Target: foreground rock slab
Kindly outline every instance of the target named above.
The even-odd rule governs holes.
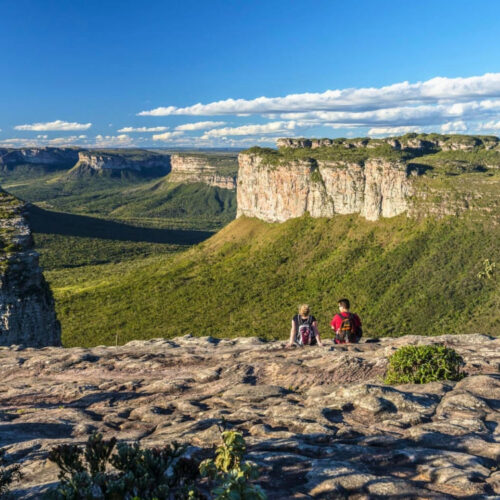
[[[500,340],[482,335],[427,337],[408,336],[340,347],[286,349],[282,342],[264,342],[254,338],[220,339],[188,337],[135,341],[119,347],[73,348],[0,348],[0,446],[7,448],[7,459],[21,462],[24,479],[13,487],[16,498],[38,498],[57,478],[57,468],[46,459],[49,449],[64,442],[83,443],[94,430],[127,441],[139,441],[143,447],[161,446],[174,440],[207,450],[220,442],[220,429],[225,426],[243,431],[248,445],[248,456],[262,468],[261,483],[271,499],[306,498],[498,498],[500,494]],[[413,385],[385,386],[382,382],[389,355],[402,345],[437,342],[453,347],[463,356],[468,377],[461,381]]]

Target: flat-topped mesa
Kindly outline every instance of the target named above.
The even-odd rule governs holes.
[[[369,220],[396,216],[406,212],[410,217],[459,215],[472,212],[474,216],[500,219],[500,206],[497,193],[500,186],[500,140],[496,137],[429,134],[408,134],[403,136],[380,139],[361,138],[357,139],[303,139],[287,138],[277,139],[278,149],[255,147],[240,153],[237,200],[238,205],[237,216],[255,217],[272,222],[282,222],[308,213],[313,217],[329,217],[339,214],[359,214]]]
[[[148,177],[156,177],[166,175],[170,170],[170,156],[145,150],[125,150],[96,150],[80,151],[78,155],[78,161],[68,174],[69,177],[81,177],[92,176],[98,174],[107,174],[113,176],[117,175],[120,176],[123,172],[127,171]]]
[[[22,148],[18,149],[6,148],[0,148],[0,169],[12,169],[21,165],[48,166],[53,169],[58,169],[71,168],[78,160],[78,155],[79,149],[70,147],[57,148],[53,147],[35,147],[31,148]]]
[[[368,220],[376,220],[380,217],[390,217],[398,215],[408,210],[408,199],[412,192],[405,164],[397,161],[391,161],[380,158],[369,159],[363,163],[307,159],[295,160],[282,164],[269,166],[264,157],[257,154],[241,153],[239,157],[239,177],[237,195],[237,216],[255,217],[271,222],[281,222],[304,215],[307,211],[312,217],[330,217],[336,214],[360,214]]]
[[[410,133],[403,136],[382,138],[378,139],[365,138],[345,139],[346,138],[332,139],[327,138],[319,139],[295,138],[281,138],[277,139],[277,148],[308,149],[315,149],[325,147],[343,147],[347,149],[358,148],[374,148],[384,145],[388,145],[395,150],[425,150],[430,151],[434,150],[451,151],[471,151],[475,148],[481,147],[487,150],[498,148],[500,143],[499,138],[494,136],[469,136],[465,135],[423,134]]]
[[[32,347],[57,346],[61,344],[61,332],[60,325],[56,317],[53,296],[38,264],[38,253],[33,250],[33,241],[30,228],[26,219],[27,208],[24,203],[0,189],[0,345],[20,344]]]
[[[168,182],[191,183],[203,183],[213,187],[217,187],[232,190],[236,190],[237,178],[237,155],[222,155],[194,154],[171,154],[171,172],[168,177]]]

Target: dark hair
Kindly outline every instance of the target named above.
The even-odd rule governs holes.
[[[350,303],[348,299],[344,298],[338,301],[338,305],[343,307],[344,308],[348,310],[350,309]]]

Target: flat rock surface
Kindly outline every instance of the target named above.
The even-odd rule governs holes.
[[[353,345],[286,349],[283,342],[264,342],[254,338],[218,339],[188,336],[169,340],[134,341],[120,347],[70,348],[0,348],[0,446],[7,448],[7,459],[21,462],[24,478],[12,488],[17,498],[39,498],[43,490],[57,480],[57,467],[46,459],[50,448],[65,442],[84,443],[93,431],[148,447],[161,446],[174,440],[207,449],[219,443],[222,426],[243,431],[248,447],[248,457],[261,467],[261,483],[271,499],[306,498],[445,498],[500,498],[500,340],[482,335],[430,337],[408,336]],[[402,345],[438,343],[454,347],[464,359],[467,377],[461,381],[415,385],[385,386],[382,382],[389,355]]]

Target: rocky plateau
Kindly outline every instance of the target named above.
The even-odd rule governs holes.
[[[248,457],[261,467],[260,483],[271,499],[309,498],[350,499],[394,498],[405,499],[500,498],[500,339],[474,334],[457,336],[384,338],[347,346],[335,346],[328,340],[325,347],[287,349],[284,342],[265,342],[255,338],[219,339],[188,336],[178,338],[135,341],[119,347],[71,348],[47,347],[39,349],[16,346],[0,348],[0,372],[3,382],[0,388],[0,443],[7,451],[7,459],[21,463],[23,479],[12,487],[16,498],[41,498],[43,491],[57,480],[57,467],[46,459],[49,449],[64,442],[84,443],[94,431],[152,448],[174,441],[190,443],[192,453],[206,454],[218,444],[222,427],[241,430],[248,445]],[[382,381],[390,354],[403,345],[439,343],[455,348],[463,358],[468,376],[459,382],[435,382],[423,385],[386,386]]]
[[[331,217],[337,214],[350,214],[359,213],[369,220],[395,216],[407,211],[409,207],[408,200],[413,191],[407,172],[406,166],[402,163],[380,159],[370,159],[362,165],[358,163],[349,163],[338,161],[295,160],[283,165],[269,167],[260,155],[241,153],[239,157],[239,165],[237,199],[237,215],[256,217],[269,222],[283,222],[291,218],[300,217],[307,212],[313,217]]]
[[[170,157],[167,155],[160,154],[143,150],[125,150],[123,151],[110,152],[102,151],[80,151],[78,154],[78,161],[68,174],[69,177],[79,177],[93,175],[106,172],[113,174],[129,171],[139,174],[154,177],[167,174],[170,170]]]
[[[171,171],[168,177],[168,182],[191,183],[203,183],[215,187],[232,190],[236,190],[236,182],[237,178],[236,174],[228,175],[222,174],[218,172],[216,164],[211,163],[207,157],[200,156],[171,154]],[[237,168],[236,157],[234,159],[235,171]]]

